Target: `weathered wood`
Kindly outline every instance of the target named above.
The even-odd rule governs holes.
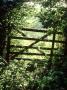
[[[34,47],[29,47],[29,49],[38,49],[47,50],[51,50],[53,48],[41,47],[42,46],[38,47],[32,46]],[[25,48],[29,46],[20,46],[16,45],[18,46],[12,45],[9,46],[12,48]],[[58,48],[54,48],[54,50],[58,50]]]
[[[40,62],[47,62],[47,60],[43,59],[39,59],[38,57],[38,59],[26,58],[14,58],[18,60],[30,61],[35,60],[33,61]]]
[[[43,39],[39,38],[41,39],[37,38],[32,38],[22,37],[18,37],[12,36],[9,38],[13,39],[17,39],[24,40],[31,40],[36,41],[36,40],[40,41],[51,42],[54,40]],[[55,40],[54,44],[55,43],[65,43],[65,41],[61,41]]]
[[[39,57],[39,55],[43,56],[47,55],[45,56],[50,56],[52,54],[48,54],[42,53],[44,54],[40,53],[36,53],[24,52],[10,52],[10,54],[17,54],[30,55],[38,55]],[[62,54],[58,54],[60,55],[56,54],[53,54],[53,56],[65,56]]]
[[[38,56],[48,56],[53,57],[54,56],[61,57],[59,56],[63,57],[65,55],[61,55],[55,54],[54,55],[53,50],[58,50],[58,48],[54,48],[54,43],[59,43],[63,44],[66,42],[64,41],[55,40],[55,36],[58,34],[63,35],[63,33],[62,32],[58,32],[57,30],[57,32],[53,31],[54,32],[48,33],[49,32],[45,29],[42,29],[38,30],[40,29],[35,29],[23,28],[22,31],[18,32],[19,33],[23,32],[22,33],[22,37],[10,36],[9,37],[11,41],[11,39],[20,40],[29,40],[34,41],[34,42],[27,46],[22,46],[16,45],[18,46],[13,45],[9,45],[10,50],[11,49],[13,48],[18,49],[18,48],[22,49],[17,52],[10,52],[9,50],[9,55],[10,59],[18,59],[18,60],[22,58],[15,58],[19,56],[17,55],[28,55],[35,56],[33,55]],[[34,32],[40,33],[38,32],[42,33],[40,32],[46,33],[46,35],[43,35],[43,36],[39,38],[35,38],[27,37],[24,33],[24,31],[31,32],[35,33]],[[46,43],[47,42],[52,42],[52,48],[43,47],[39,47],[35,46],[33,46],[41,41]],[[33,49],[31,50],[35,49],[39,51],[39,53],[38,53],[24,52],[29,49]],[[52,52],[50,54],[46,54],[42,51],[40,50],[47,50]],[[50,35],[53,34],[53,39],[52,40],[48,39],[45,38],[48,38],[46,37]],[[30,60],[32,59],[27,59]],[[51,57],[51,59],[52,59],[52,58]],[[25,60],[25,59],[24,58],[24,60]]]
[[[33,29],[27,28],[23,28],[22,31],[34,32],[36,32],[47,33],[48,31],[48,29]],[[61,34],[62,36],[62,32],[58,31],[57,30],[56,34]],[[52,35],[54,32],[53,30]]]

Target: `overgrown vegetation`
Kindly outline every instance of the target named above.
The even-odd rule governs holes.
[[[60,58],[54,57],[52,61],[52,64],[51,69],[48,69],[48,63],[47,61],[41,62],[43,61],[38,62],[34,61],[30,62],[21,60],[19,61],[15,60],[11,61],[10,62],[8,66],[7,64],[1,57],[0,62],[0,89],[3,90],[16,90],[14,89],[21,90],[66,90],[67,80],[66,73],[67,67],[66,69],[67,63],[67,62],[65,58],[61,58],[60,56]]]
[[[65,1],[65,3],[60,0],[36,0],[28,1],[21,0],[21,2],[17,2],[15,6],[10,5],[9,8],[11,9],[6,9],[10,11],[4,11],[8,13],[6,13],[2,15],[0,23],[1,30],[0,34],[3,30],[2,40],[0,40],[0,42],[4,42],[0,45],[0,52],[1,50],[0,56],[1,54],[0,61],[0,90],[67,90],[67,73],[66,75],[67,67],[67,56],[66,49],[67,51],[66,42],[64,46],[58,43],[59,44],[55,43],[54,49],[55,48],[57,49],[52,52],[56,56],[52,56],[50,59],[47,55],[48,54],[52,53],[50,52],[46,50],[42,50],[40,51],[46,54],[45,56],[36,57],[38,56],[29,56],[27,55],[26,57],[22,55],[17,55],[17,58],[27,58],[27,59],[31,58],[31,60],[29,62],[28,60],[26,61],[22,59],[21,60],[13,59],[15,60],[10,60],[9,63],[4,59],[5,57],[3,56],[5,50],[3,50],[5,42],[5,39],[7,42],[8,36],[21,36],[19,37],[25,36],[35,38],[39,38],[45,34],[40,33],[40,35],[37,31],[37,33],[27,32],[23,31],[22,28],[33,28],[40,29],[44,28],[48,31],[47,34],[49,34],[53,32],[53,30],[55,34],[58,31],[64,34],[62,36],[60,35],[55,36],[55,39],[60,41],[67,40],[66,38],[67,34],[66,28],[67,26],[67,5]],[[17,40],[13,40],[13,38],[10,42],[11,45],[15,45],[16,46],[20,45],[22,46],[26,45],[27,46],[32,43],[31,41]],[[43,48],[47,46],[49,48],[53,44],[49,43],[40,42],[36,44],[36,45],[39,51],[42,46],[42,48]],[[13,48],[12,49],[11,47],[10,52],[16,52],[21,50],[23,49],[17,48],[19,49]],[[38,52],[38,51],[29,49],[24,52]],[[53,37],[52,35],[48,37],[46,38],[52,40]],[[59,56],[59,57],[57,56],[58,54]],[[10,56],[9,59],[11,56],[10,54]],[[37,59],[39,58],[40,60]],[[44,59],[43,61],[41,60]],[[5,38],[6,36],[6,40]],[[66,37],[63,37],[64,36]]]

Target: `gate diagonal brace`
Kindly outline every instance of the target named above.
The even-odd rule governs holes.
[[[21,34],[23,36],[27,38],[27,36],[22,32],[18,30],[16,31]],[[40,53],[45,54],[44,52],[37,48],[37,49]]]
[[[23,54],[24,51],[28,51],[26,50],[39,42],[39,40],[37,40],[31,44],[27,47],[26,47],[22,50],[16,54],[12,55],[10,59],[13,60],[17,55],[18,57],[18,54],[22,52]],[[46,33],[48,34],[44,35],[39,39],[42,40],[47,37],[47,36],[52,34],[52,32],[49,32],[51,33]]]

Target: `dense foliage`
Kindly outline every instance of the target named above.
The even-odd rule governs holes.
[[[39,60],[41,61],[34,60],[35,57],[32,57],[33,59],[32,61],[25,61],[21,60],[17,61],[16,59],[12,61],[11,59],[9,63],[8,64],[5,60],[2,56],[0,58],[0,90],[66,90],[67,88],[67,77],[66,73],[67,67],[67,56],[63,57],[60,56],[60,57],[55,56],[49,60],[49,58],[46,57],[43,58],[47,59],[43,61]],[[21,36],[17,31],[17,29],[20,33],[20,31],[23,27],[28,28],[38,28],[38,29],[42,28],[46,28],[48,31],[48,33],[52,33],[49,31],[58,31],[65,32],[63,35],[67,36],[67,30],[66,32],[67,23],[67,8],[66,4],[61,1],[63,0],[32,0],[32,2],[28,0],[26,0],[26,2],[23,0],[21,0],[21,2],[18,0],[18,1],[14,7],[12,5],[8,5],[5,12],[6,13],[1,16],[0,26],[1,31],[3,31],[4,32],[2,36],[0,36],[4,38],[1,39],[6,39],[5,38],[6,35],[17,36]],[[57,55],[62,54],[65,52],[66,55],[66,51],[63,52],[63,49],[61,44],[57,44],[56,46],[58,49],[53,53],[59,54]],[[21,45],[25,43],[23,42],[23,43],[18,40],[14,41],[12,39],[11,43],[16,45],[21,44]],[[39,37],[42,35],[37,34],[33,35],[33,33],[24,33],[27,34],[29,38],[29,36],[34,37]],[[58,36],[55,38],[62,41],[64,38],[60,36]],[[20,50],[14,49],[12,47],[11,51],[18,51]],[[45,45],[46,47],[46,44],[41,43],[43,44],[39,45],[43,47]],[[49,62],[50,60],[51,61],[51,65],[49,68]],[[5,47],[0,45],[1,46],[1,50],[0,51]],[[65,50],[67,50],[66,47],[65,45]],[[10,31],[7,33],[8,29]],[[0,39],[0,41],[1,43],[2,41]],[[27,45],[28,43],[25,42]],[[50,45],[49,43],[48,48]],[[1,1],[0,3],[1,5]],[[11,34],[10,32],[11,30]],[[4,28],[6,29],[3,29]],[[3,36],[4,34],[4,37]],[[4,46],[4,43],[3,44]]]
[[[49,71],[48,68],[48,62],[34,62],[36,61],[31,62],[27,62],[20,60],[21,61],[13,60],[15,61],[10,61],[9,65],[7,65],[7,61],[6,63],[1,57],[0,60],[0,89],[3,90],[16,90],[14,89],[21,90],[66,90],[67,80],[66,73],[67,67],[66,69],[67,63],[65,58],[60,58],[54,57],[54,59],[52,61],[52,67]]]

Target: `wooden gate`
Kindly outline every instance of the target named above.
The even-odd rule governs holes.
[[[37,29],[34,29],[24,28],[22,30],[18,30],[16,28],[16,30],[14,29],[11,33],[10,35],[9,33],[8,41],[8,45],[7,56],[9,60],[17,59],[18,60],[39,60],[44,61],[46,59],[53,58],[53,56],[58,56],[56,57],[60,56],[63,56],[63,53],[59,53],[58,55],[58,52],[64,43],[64,39],[61,37],[63,37],[63,33],[59,31],[54,29],[55,30],[48,29],[50,30],[44,29],[39,29],[41,30]]]

